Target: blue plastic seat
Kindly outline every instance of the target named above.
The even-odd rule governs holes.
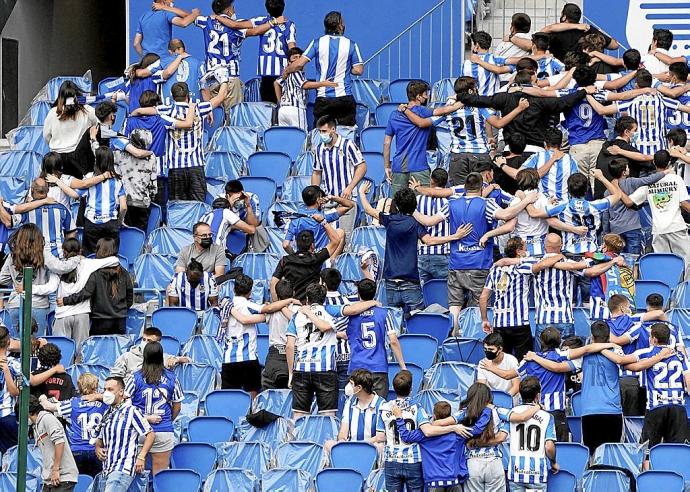
[[[209,444],[188,442],[184,442],[176,445],[172,451],[171,460],[174,468],[179,469],[181,468],[193,470],[203,477],[207,477],[215,465],[217,454],[215,447]]]
[[[175,272],[175,264],[176,258],[172,256],[148,253],[138,256],[134,263],[134,272],[138,288],[149,289],[163,290],[167,288]]]
[[[455,97],[454,85],[455,79],[451,78],[444,78],[434,83],[432,87],[431,94],[431,102],[437,103],[445,103],[449,97]]]
[[[462,394],[465,394],[467,390],[473,383],[475,379],[476,368],[472,365],[460,362],[442,362],[434,365],[428,372],[428,387],[441,390],[447,390],[458,391]]]
[[[582,416],[582,395],[581,391],[576,391],[571,397],[571,404],[572,408],[573,416]]]
[[[260,87],[261,85],[261,77],[255,77],[248,80],[244,83],[243,92],[243,100],[246,102],[257,102],[261,101]]]
[[[351,442],[346,441],[335,444],[331,450],[331,463],[334,468],[345,468],[354,470],[358,472],[363,476],[368,476],[376,461],[377,455],[377,450],[375,446],[369,443],[363,442]]]
[[[571,473],[561,469],[557,474],[549,473],[547,483],[547,490],[550,492],[574,492],[577,484],[577,478]]]
[[[227,151],[236,153],[245,161],[253,153],[258,149],[258,131],[254,128],[248,127],[222,126],[214,132],[209,145],[209,149],[216,151]]]
[[[88,475],[80,474],[78,477],[78,481],[74,489],[74,492],[87,492],[91,486],[93,482],[93,478]]]
[[[176,356],[179,354],[181,347],[180,341],[173,337],[167,335],[163,335],[160,341],[163,348],[165,354]]]
[[[389,83],[387,80],[367,79],[357,77],[352,79],[352,91],[356,101],[366,106],[369,111],[374,112],[376,108],[384,99],[384,94],[387,95]]]
[[[686,483],[690,481],[690,466],[687,465],[690,463],[690,444],[661,443],[651,448],[649,454],[651,469],[658,470],[672,471],[681,475]]]
[[[577,416],[566,416],[568,426],[571,436],[571,442],[582,443],[582,421],[581,417]]]
[[[43,464],[43,459],[40,450],[37,446],[28,446],[27,459],[27,473],[36,476],[40,477]],[[2,469],[8,472],[15,473],[18,471],[18,461],[19,455],[18,450],[18,446],[15,445],[8,449],[2,457]],[[6,490],[1,488],[0,488],[0,490]]]
[[[257,356],[260,364],[264,367],[269,348],[269,334],[257,334]]]
[[[320,415],[308,415],[298,419],[295,423],[295,440],[300,441],[307,441],[323,443],[327,440],[336,439],[339,429],[337,420],[333,417]]]
[[[117,359],[128,350],[131,345],[131,341],[128,337],[119,335],[101,335],[88,337],[84,340],[79,348],[82,357],[81,364],[88,364],[101,365],[107,367],[112,367]]]
[[[646,310],[646,299],[649,294],[660,294],[664,300],[670,299],[671,292],[671,288],[664,282],[657,280],[635,280],[635,305],[636,309],[642,311]]]
[[[206,142],[209,137],[215,134],[216,131],[224,125],[225,121],[225,112],[224,107],[220,106],[213,109],[212,114],[212,122],[207,118],[203,118],[204,141]]]
[[[267,443],[255,441],[256,442],[228,442],[216,445],[218,452],[218,466],[221,468],[239,468],[250,471],[256,476],[259,477],[268,470],[270,463],[272,450]]]
[[[275,109],[275,105],[271,103],[261,102],[243,102],[236,105],[231,109],[230,116],[230,126],[237,127],[252,127],[258,129],[260,132],[269,128],[272,126],[273,114]]]
[[[226,181],[239,178],[243,172],[244,166],[242,157],[234,152],[217,150],[209,153],[206,157],[205,173],[207,177],[219,177]]]
[[[578,443],[571,443],[557,442],[556,447],[557,453],[561,469],[570,472],[579,480],[582,478],[589,461],[589,453],[588,448]]]
[[[465,362],[471,364],[477,364],[485,357],[483,345],[483,342],[473,339],[452,337],[444,340],[441,347],[442,357],[443,361],[454,361]]]
[[[120,227],[119,236],[120,240],[119,247],[119,253],[128,260],[128,270],[133,268],[135,260],[142,252],[146,236],[145,232],[139,229],[132,227]]]
[[[599,465],[604,465],[615,466],[627,469],[636,476],[640,473],[645,455],[645,448],[637,444],[617,443],[606,443],[602,444],[595,450],[594,455],[593,463]]]
[[[383,152],[383,145],[386,129],[385,124],[382,126],[371,126],[361,131],[360,136],[360,142],[363,151],[370,152]],[[391,145],[391,155],[394,155],[395,147],[395,139],[393,139],[393,143]]]
[[[401,103],[407,103],[409,99],[407,95],[407,88],[410,82],[411,82],[415,79],[402,78],[404,79],[397,79],[390,82],[388,89],[388,93],[389,99],[392,103],[396,103],[396,106]]]
[[[414,334],[424,334],[432,336],[438,341],[439,345],[447,338],[451,328],[449,317],[442,314],[418,312],[411,316],[407,321],[407,333]]]
[[[256,194],[259,200],[261,215],[263,218],[266,212],[275,199],[277,186],[275,181],[269,178],[254,176],[246,176],[239,179],[245,190]]]
[[[99,380],[99,388],[103,387],[106,378],[110,375],[110,369],[102,365],[92,364],[74,364],[66,368],[66,373],[68,373],[73,381],[77,381],[80,376],[85,373],[91,373],[97,376]]]
[[[0,472],[0,490],[7,491],[18,490],[17,483],[17,474],[10,472]],[[29,475],[26,476],[26,484],[25,486],[27,491],[39,491],[42,487],[42,483],[39,484],[40,471],[39,469],[37,474]]]
[[[411,396],[415,395],[420,389],[423,381],[424,373],[421,367],[406,362],[406,369],[412,373],[412,387]],[[389,389],[393,389],[393,380],[396,374],[400,371],[400,367],[399,363],[389,363],[388,367]]]
[[[514,402],[513,398],[509,393],[502,391],[496,390],[492,390],[493,404],[498,407],[507,408],[509,409],[513,407]]]
[[[366,177],[370,178],[376,185],[382,183],[385,178],[385,174],[383,154],[379,152],[363,152],[362,154],[367,166]]]
[[[583,481],[583,492],[601,492],[626,491],[630,491],[630,480],[622,471],[614,470],[591,470],[584,474]]]
[[[414,401],[425,409],[429,415],[433,415],[433,406],[439,401],[454,402],[462,398],[459,392],[454,390],[446,390],[426,389],[421,391],[414,397]]]
[[[61,358],[60,363],[66,367],[72,364],[76,350],[76,346],[75,341],[71,339],[66,337],[58,336],[45,336],[46,341],[55,345],[60,349],[61,353]]]
[[[356,102],[356,111],[355,115],[356,123],[357,128],[362,129],[368,127],[371,123],[371,113],[369,109],[366,105]]]
[[[306,491],[311,487],[313,479],[306,471],[298,469],[275,468],[268,471],[261,477],[260,486],[260,492],[299,491]]]
[[[436,357],[438,350],[438,342],[433,336],[421,334],[405,334],[398,337],[405,362],[414,364],[425,370],[431,367]]]
[[[151,322],[153,326],[159,328],[163,334],[174,337],[182,344],[186,343],[192,336],[197,324],[197,315],[195,311],[189,308],[183,307],[163,307],[156,310],[152,313]]]
[[[274,152],[279,152],[287,154],[294,163],[298,156],[302,153],[306,139],[306,132],[300,128],[294,127],[278,126],[266,129],[263,135],[264,147],[267,151]]]
[[[200,489],[202,481],[200,474],[191,469],[184,469],[177,467],[173,469],[162,470],[153,476],[154,486],[154,490],[162,492],[166,491],[175,490],[195,491]]]
[[[10,144],[12,150],[21,150],[35,152],[41,155],[44,155],[50,151],[48,144],[43,137],[43,126],[39,126],[21,126],[7,133]]]
[[[220,389],[210,392],[206,397],[205,405],[206,411],[206,415],[213,416],[220,416],[225,417],[235,422],[239,422],[240,418],[245,416],[251,407],[251,398],[249,394],[241,390]]]
[[[46,101],[37,101],[31,105],[29,110],[30,120],[30,124],[39,126],[44,124],[45,119],[49,112],[51,108],[50,102]]]
[[[301,175],[289,176],[284,180],[281,192],[281,196],[283,201],[289,202],[297,204],[297,207],[301,207],[302,201],[301,195],[303,189],[311,184],[311,176]]]
[[[209,490],[215,492],[255,492],[258,480],[255,474],[247,470],[239,468],[220,468],[213,471],[206,480],[207,487],[211,486]]]
[[[674,289],[683,279],[685,264],[684,260],[681,256],[670,253],[651,253],[643,255],[639,259],[639,278],[643,280],[656,280],[662,282],[667,285],[670,289]],[[665,296],[664,299],[669,299]]]
[[[240,440],[245,442],[254,441],[265,443],[273,450],[283,443],[291,440],[291,423],[286,419],[281,417],[268,425],[261,427],[255,427],[250,424],[244,419],[240,422],[239,430]]]
[[[386,239],[384,227],[376,226],[364,226],[355,228],[353,231],[351,239],[351,250],[356,251],[362,247],[374,250],[382,261],[384,259],[385,251],[385,243]]]
[[[25,199],[29,192],[30,182],[26,179],[22,177],[4,176],[0,176],[0,193],[4,200],[11,202],[20,202]]]
[[[263,409],[286,418],[292,418],[292,392],[288,389],[268,389],[259,393],[255,401],[255,411]]]
[[[662,491],[675,492],[682,492],[684,489],[684,484],[683,477],[677,473],[669,471],[649,470],[638,475],[636,480],[637,488],[637,492],[658,492]]]
[[[184,392],[193,392],[199,395],[202,399],[215,388],[217,373],[214,367],[208,364],[190,363],[185,364],[180,364],[175,367],[174,371]]]
[[[160,227],[152,231],[148,238],[147,244],[147,248],[151,253],[163,255],[168,255],[177,257],[182,248],[192,243],[193,239],[191,229],[178,228],[164,226],[166,227]]]
[[[25,181],[29,181],[39,174],[42,159],[40,154],[34,151],[26,150],[11,150],[0,153],[0,176],[6,176],[23,177]],[[5,195],[2,197],[6,199]]]
[[[223,359],[223,351],[214,336],[210,335],[195,335],[187,341],[182,349],[182,354],[189,357],[195,361],[204,361],[214,367],[219,371],[221,367]]]
[[[375,115],[375,119],[376,125],[381,126],[386,126],[388,123],[391,116],[394,112],[398,110],[399,103],[381,103],[376,109]]]
[[[212,210],[210,206],[204,202],[175,200],[176,201],[169,201],[167,205],[167,222],[170,227],[174,227],[191,231],[194,225],[206,214]]]
[[[311,476],[315,476],[322,467],[325,457],[322,445],[311,442],[301,442],[294,441],[281,444],[276,450],[274,455],[274,459],[278,468],[296,468],[308,472]]]
[[[435,279],[426,282],[423,284],[422,289],[425,305],[429,306],[432,304],[438,304],[444,307],[448,308],[448,284],[447,280],[439,279]]]
[[[198,416],[189,421],[187,431],[190,442],[200,442],[210,444],[214,444],[218,442],[227,442],[232,440],[235,432],[235,426],[232,420],[225,417],[215,416]]]
[[[356,492],[362,489],[364,480],[361,474],[357,471],[350,469],[331,468],[320,471],[316,476],[316,488],[317,492],[330,492],[351,491]]]
[[[162,218],[162,211],[161,207],[157,204],[152,202],[150,205],[150,212],[146,232],[145,230],[147,239],[152,231],[160,226]]]
[[[270,280],[274,271],[278,264],[279,260],[277,256],[266,253],[245,253],[234,259],[233,264],[234,267],[242,267],[244,274],[249,276],[256,281],[257,279]]]
[[[297,175],[307,175],[311,176],[314,167],[315,159],[314,153],[310,150],[299,155],[294,162],[292,174]]]
[[[280,152],[271,152],[263,151],[252,154],[249,158],[247,164],[250,176],[270,178],[279,186],[285,181],[290,171],[292,164],[292,160],[288,154]]]

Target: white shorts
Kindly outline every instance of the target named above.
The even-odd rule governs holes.
[[[174,447],[176,443],[175,434],[174,432],[156,432],[154,442],[150,450],[151,453],[158,453],[167,452],[171,451]],[[139,440],[139,449],[140,451],[145,439],[145,436],[141,436]]]
[[[278,126],[292,126],[300,128],[306,131],[308,131],[306,115],[306,110],[291,106],[281,106],[278,110]]]

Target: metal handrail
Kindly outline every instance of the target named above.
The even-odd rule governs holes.
[[[592,20],[590,18],[583,14],[583,19],[585,23],[590,25],[594,27],[600,31],[601,32],[607,35],[613,39],[613,36],[604,29],[597,24]],[[629,49],[628,47],[621,43],[621,41],[616,39],[619,45],[618,51],[622,50],[625,51]]]

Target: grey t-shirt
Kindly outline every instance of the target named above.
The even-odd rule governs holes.
[[[49,483],[55,452],[55,446],[62,443],[64,444],[64,448],[60,465],[60,483],[77,483],[79,472],[72,454],[63,426],[55,416],[48,412],[43,411],[38,414],[37,421],[35,425],[35,431],[36,441],[43,457],[42,479],[44,483]]]
[[[611,233],[620,234],[631,231],[640,229],[641,227],[639,216],[639,211],[627,208],[624,203],[621,201],[609,209],[609,221]],[[629,195],[640,187],[655,183],[664,177],[664,173],[658,172],[647,176],[637,178],[629,177],[618,181],[622,191]],[[606,191],[605,196],[611,195]]]
[[[212,244],[209,249],[206,249],[201,252],[197,251],[195,244],[192,243],[181,250],[176,263],[176,267],[181,267],[186,269],[191,259],[194,259],[203,265],[204,271],[214,273],[216,265],[225,267],[227,261],[224,248],[216,244]]]
[[[143,350],[141,345],[135,345],[127,352],[118,357],[110,373],[111,376],[116,376],[125,379],[135,372],[141,369],[143,365]],[[164,354],[164,364],[169,368],[169,361],[171,356],[168,354]]]

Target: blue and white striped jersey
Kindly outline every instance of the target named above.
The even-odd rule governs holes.
[[[493,110],[486,108],[480,108],[468,106],[464,107],[450,114],[445,117],[450,131],[451,144],[450,145],[450,152],[457,153],[487,154],[489,150],[486,132],[486,120],[495,115]],[[447,105],[455,103],[455,98],[447,100]]]
[[[384,454],[385,461],[399,463],[417,463],[421,462],[421,456],[419,445],[415,443],[409,444],[401,440],[398,431],[395,418],[389,409],[393,403],[400,408],[402,413],[402,418],[405,422],[408,429],[412,431],[418,429],[424,424],[428,424],[430,420],[423,408],[408,397],[409,398],[400,398],[383,403],[380,408],[376,430],[380,432],[385,432],[386,438],[386,444]]]
[[[552,268],[546,268],[535,275],[534,286],[534,290],[536,309],[536,323],[542,324],[555,323],[574,323],[572,304],[572,283],[573,275],[577,275],[577,272],[569,272],[551,267]],[[544,258],[552,255],[550,254],[545,254]],[[565,259],[564,261],[569,262],[573,260]]]
[[[257,75],[262,76],[280,76],[282,72],[288,63],[287,53],[289,49],[289,44],[296,43],[296,27],[293,21],[289,21],[282,25],[276,25],[260,36],[259,41],[259,50],[257,71]],[[256,26],[269,22],[272,17],[266,16],[253,19]]]
[[[567,181],[570,176],[578,172],[577,162],[568,154],[565,154],[562,158],[554,163],[546,174],[541,179],[539,183],[539,191],[550,197],[554,197],[557,201],[567,200],[568,196]],[[544,151],[533,154],[522,166],[521,169],[533,168],[537,170],[547,163],[553,154],[553,151]]]
[[[687,132],[690,131],[690,114],[682,112],[678,110],[673,111],[669,110],[666,115],[667,119],[667,128],[670,129],[679,127]],[[688,105],[690,102],[690,95],[685,93],[676,99],[683,105]],[[670,88],[674,88],[679,87],[676,85],[664,84]]]
[[[138,452],[138,442],[140,437],[145,435],[152,431],[151,426],[139,410],[130,401],[126,400],[115,408],[111,408],[104,417],[105,422],[98,437],[103,441],[106,452],[106,460],[103,467],[103,474],[106,475],[114,471],[118,471],[130,475],[134,475],[135,463]]]
[[[484,288],[492,290],[494,296],[493,315],[492,325],[496,328],[515,327],[529,325],[529,292],[532,281],[532,261],[515,265],[502,267],[498,266],[492,266],[487,277]]]
[[[523,379],[528,376],[533,376],[539,379],[541,386],[541,403],[545,411],[564,410],[566,407],[565,384],[566,373],[561,373],[553,372],[543,367],[536,362],[523,360],[518,367],[517,371],[520,378]],[[568,357],[568,351],[555,350],[551,350],[546,352],[538,352],[539,356],[557,363],[563,362],[567,362],[571,368],[571,372],[576,372],[581,366],[581,359],[571,361]]]
[[[41,206],[22,215],[22,224],[31,223],[37,225],[41,231],[45,240],[46,244],[50,246],[51,254],[62,259],[63,255],[62,246],[65,234],[76,230],[76,223],[70,211],[61,204],[55,203]]]
[[[670,329],[669,347],[678,349],[680,345],[684,345],[684,339],[685,335],[682,327],[666,321],[647,321],[639,324],[632,328],[634,330],[639,330],[635,344],[636,350],[645,349],[651,347],[651,327],[655,324],[660,322],[666,324]]]
[[[547,221],[541,218],[534,218],[530,216],[527,210],[523,210],[516,216],[517,221],[514,233],[525,241],[528,256],[540,256],[544,254],[544,241],[549,229]],[[550,204],[549,200],[543,193],[539,192],[537,201],[533,204],[535,208],[543,209],[547,208]],[[512,206],[517,205],[521,200],[515,196],[509,205]],[[525,190],[526,193],[539,190]]]
[[[353,66],[363,64],[363,59],[357,44],[345,36],[325,35],[311,41],[304,52],[303,56],[310,60],[314,60],[319,81],[331,80],[338,83],[338,87],[322,87],[318,89],[317,97],[326,97],[331,98],[352,95],[352,78],[351,71]]]
[[[490,96],[497,92],[500,88],[500,77],[467,59],[463,63],[461,76],[473,77],[477,82],[478,94],[482,96]],[[499,66],[505,65],[506,58],[500,57],[496,57],[490,53],[477,54],[484,62]]]
[[[342,422],[346,423],[348,431],[347,441],[363,441],[375,437],[377,430],[377,422],[381,405],[386,401],[382,398],[374,393],[371,402],[364,408],[359,407],[359,401],[356,396],[350,397],[345,403],[342,418]]]
[[[643,372],[647,394],[647,410],[653,410],[664,406],[675,405],[685,407],[685,399],[684,378],[690,371],[687,357],[684,353],[677,352],[676,354],[657,363],[652,367]],[[655,356],[663,349],[659,346],[654,346],[634,352],[640,361]]]
[[[537,76],[540,79],[556,75],[564,70],[565,65],[553,56],[546,56],[537,60],[538,65]]]
[[[417,195],[417,211],[422,214],[430,216],[438,215],[442,215],[445,219],[436,225],[427,228],[427,232],[434,237],[441,237],[450,235],[449,228],[449,221],[448,200],[445,198],[438,198],[421,195]],[[440,245],[427,245],[421,242],[418,247],[418,255],[448,255],[450,252],[450,247],[448,243]]]
[[[327,195],[340,196],[345,188],[352,182],[356,167],[364,162],[362,154],[356,144],[351,140],[336,134],[337,140],[332,147],[321,143],[316,149],[315,154],[314,171],[322,171],[322,180],[321,187]],[[352,192],[352,197],[357,198],[357,187]]]
[[[125,192],[123,184],[119,179],[112,178],[97,184],[89,188],[77,191],[80,196],[87,196],[85,212],[85,218],[96,224],[101,224],[118,219],[119,199],[125,196]]]
[[[334,357],[337,343],[334,322],[332,317],[326,310],[324,306],[316,305],[310,305],[311,309],[314,314],[331,325],[333,329],[323,332],[316,327],[303,313],[299,312],[295,314],[288,325],[287,336],[295,338],[295,360],[294,371],[303,372],[317,372],[334,371],[336,367]]]
[[[633,315],[624,314],[616,317],[610,317],[605,321],[609,327],[611,335],[619,337],[625,335],[630,337],[630,343],[623,345],[622,350],[625,355],[629,355],[635,352],[638,339],[642,330],[640,329],[641,317],[639,314]],[[638,377],[637,373],[632,371],[626,370],[620,367],[619,374],[622,377]]]
[[[239,77],[240,65],[241,45],[245,38],[246,29],[232,29],[209,17],[203,16],[198,16],[194,22],[196,26],[202,29],[204,39],[206,55],[205,69],[209,70],[218,65],[226,66],[230,77]],[[220,14],[219,17],[231,18],[224,14]]]
[[[188,280],[186,272],[177,272],[173,277],[171,282],[168,287],[168,296],[179,298],[179,306],[191,308],[196,311],[204,311],[210,307],[209,298],[218,297],[218,291],[213,273],[204,272],[201,280],[197,286],[193,287]]]
[[[135,372],[126,380],[125,391],[130,397],[132,404],[141,411],[144,416],[157,415],[161,417],[161,422],[152,425],[154,432],[173,432],[172,411],[173,403],[178,403],[184,401],[184,394],[176,374],[165,367],[160,377],[160,381],[156,384],[147,383],[141,370]]]
[[[327,292],[324,304],[326,306],[341,306],[355,302],[358,300],[358,295],[346,296],[336,291]],[[350,362],[350,347],[347,339],[337,338],[336,358],[336,362]],[[333,316],[333,319],[336,332],[346,332],[348,321],[348,317],[344,316],[338,317]]]
[[[503,454],[501,445],[472,448],[468,448],[467,453],[467,458],[490,458],[494,457],[498,458],[502,458]],[[492,408],[492,424],[494,428],[494,436],[501,432],[508,434],[510,430],[508,425],[500,419],[496,408]],[[461,424],[465,417],[465,410],[461,410],[461,411],[453,415],[456,423]]]
[[[199,221],[208,224],[212,231],[213,239],[216,244],[225,248],[227,237],[233,225],[240,221],[240,217],[229,208],[219,208],[211,211],[202,216]]]
[[[307,99],[307,95],[306,91],[303,87],[306,82],[304,71],[300,70],[289,74],[285,79],[281,78],[277,80],[282,90],[281,95],[280,106],[283,107],[287,106],[302,109],[306,109]]]
[[[168,169],[176,169],[198,167],[204,166],[203,147],[203,117],[212,112],[213,108],[209,101],[196,104],[193,128],[183,129],[169,128],[166,144],[166,159]],[[185,120],[187,113],[190,104],[181,102],[172,102],[172,105],[158,106],[158,111],[162,118],[170,120],[178,119]]]
[[[510,457],[507,477],[509,481],[524,484],[532,484],[536,485],[546,484],[550,467],[545,448],[546,441],[556,441],[556,436],[553,416],[542,409],[527,421],[520,423],[510,423],[510,413],[526,411],[530,406],[529,404],[516,406],[512,410],[501,408],[497,409],[499,417],[510,426]]]
[[[227,298],[223,300],[221,307],[221,327],[219,333],[219,341],[224,345],[224,363],[228,363],[241,362],[258,359],[257,348],[257,331],[256,324],[242,324],[232,316],[231,311],[234,307],[245,315],[259,314],[263,305],[259,305],[244,297],[240,296],[236,296],[231,300]]]
[[[109,407],[101,401],[96,401],[90,402],[78,396],[58,403],[56,415],[68,422],[66,429],[66,433],[69,444],[72,451],[94,451],[95,447],[89,440],[96,438],[95,432],[102,420],[104,414]]]
[[[652,155],[658,151],[666,148],[667,144],[666,139],[667,128],[666,124],[668,111],[677,111],[680,102],[676,100],[656,94],[642,95],[628,101],[623,101],[617,102],[617,108],[620,113],[626,112],[638,122],[639,139],[636,145],[643,154]]]
[[[6,417],[14,413],[14,407],[16,398],[9,394],[4,371],[0,371],[0,383],[1,387],[0,400],[0,418]],[[18,359],[13,357],[8,357],[7,361],[10,373],[15,381],[22,374],[21,369],[21,365]]]
[[[588,231],[585,235],[580,236],[571,232],[563,232],[563,250],[572,254],[582,254],[590,252],[596,252],[598,249],[597,236],[601,223],[601,217],[605,211],[609,209],[611,205],[609,197],[598,200],[590,201],[582,199],[571,199],[560,203],[554,206],[546,208],[547,217],[553,217],[558,216],[560,220],[566,224],[573,226],[586,226]]]

